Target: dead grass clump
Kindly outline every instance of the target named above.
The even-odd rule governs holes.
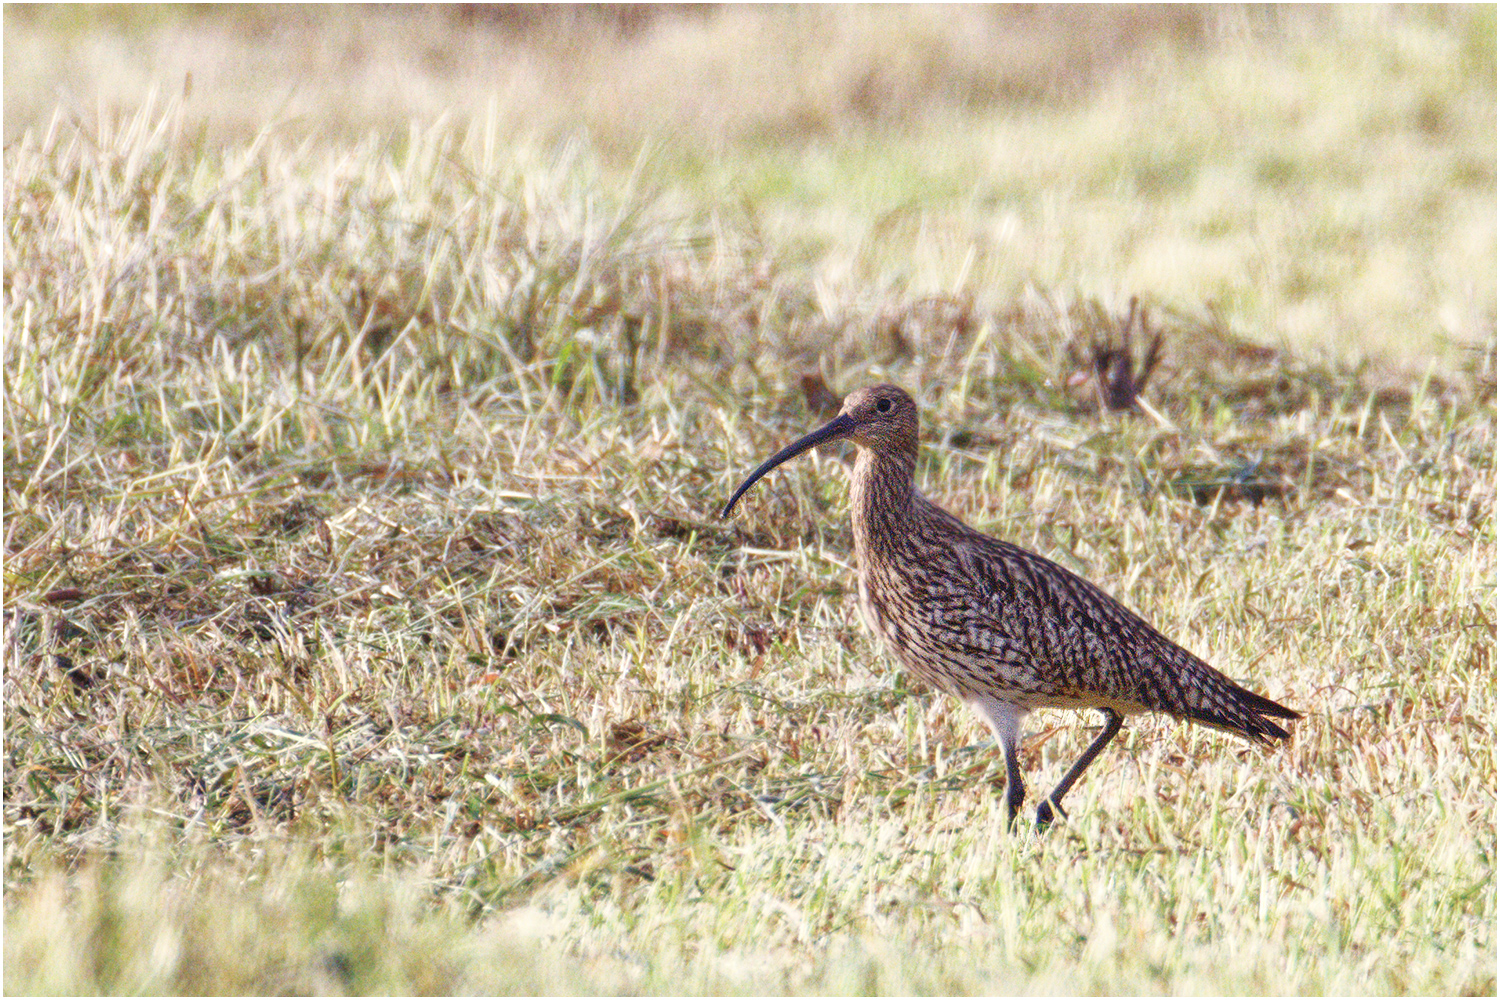
[[[1070,347],[1070,354],[1079,370],[1069,377],[1066,384],[1078,395],[1083,405],[1115,411],[1129,410],[1135,406],[1162,357],[1163,336],[1159,331],[1153,332],[1138,299],[1132,297],[1128,312],[1120,321],[1118,342],[1112,337],[1090,341],[1087,361]],[[1151,338],[1138,362],[1132,346],[1132,334],[1138,324],[1144,338]]]

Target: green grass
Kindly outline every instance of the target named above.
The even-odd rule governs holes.
[[[311,23],[345,59],[288,98],[240,83],[246,67],[309,58],[263,10],[75,22],[57,11],[7,11],[3,467],[5,988],[8,993],[1030,993],[1494,993],[1496,981],[1494,11],[991,13],[852,10],[525,19],[524,13],[323,12]],[[816,424],[796,385],[814,369],[840,391],[883,378],[911,388],[924,412],[920,486],[955,515],[1082,572],[1235,678],[1305,713],[1287,746],[1270,751],[1164,719],[1135,719],[1070,798],[1071,819],[1046,835],[1004,833],[998,754],[964,708],[914,685],[858,624],[842,469],[828,454],[784,466],[722,523],[715,512],[754,463]],[[1141,414],[1099,414],[1072,376],[1138,294],[1167,348]],[[1024,759],[1034,803],[1086,744],[1093,717],[1048,711],[1030,717]],[[192,95],[144,100],[128,52],[200,53]],[[93,82],[82,112],[51,117],[55,74]]]

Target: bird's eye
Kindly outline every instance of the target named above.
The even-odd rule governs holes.
[[[891,400],[887,398],[880,398],[876,404],[876,410],[880,413],[887,413],[891,410],[892,406]]]

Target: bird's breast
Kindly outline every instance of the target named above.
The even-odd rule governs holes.
[[[868,628],[903,665],[926,683],[951,693],[963,695],[955,681],[957,676],[951,666],[952,652],[944,641],[943,629],[931,618],[935,609],[930,597],[910,580],[897,575],[888,575],[877,571],[860,573],[859,588],[861,610]]]

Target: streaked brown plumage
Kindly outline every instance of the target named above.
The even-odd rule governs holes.
[[[850,502],[862,609],[869,626],[919,679],[964,701],[991,727],[1006,757],[1008,817],[1012,824],[1025,796],[1017,758],[1021,719],[1035,708],[1096,708],[1105,715],[1105,727],[1037,810],[1038,826],[1049,825],[1065,794],[1121,728],[1124,715],[1157,710],[1264,743],[1289,736],[1272,718],[1297,719],[1301,714],[1247,690],[1178,645],[1101,590],[1050,560],[972,529],[925,498],[912,484],[917,455],[918,413],[912,398],[896,386],[880,385],[851,393],[835,420],[777,453],[748,476],[720,515],[727,517],[744,492],[773,468],[821,443],[847,437],[859,447],[851,474]]]

